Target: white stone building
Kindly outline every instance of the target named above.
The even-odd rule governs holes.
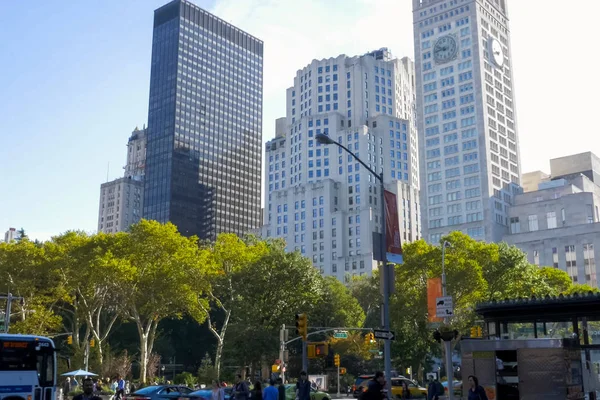
[[[129,139],[127,146],[127,163],[124,168],[125,176],[101,185],[101,189],[98,220],[98,232],[113,233],[127,230],[133,224],[138,222],[142,218],[144,169],[146,156],[146,128],[140,130],[136,127]]]
[[[386,189],[397,193],[402,241],[412,241],[421,238],[419,199],[418,147],[415,120],[414,89],[414,68],[411,59],[394,59],[386,48],[351,58],[344,55],[313,62],[297,72],[293,86],[287,90],[287,117],[276,120],[276,138],[266,144],[264,236],[285,238],[290,251],[297,250],[313,260],[314,265],[324,274],[347,280],[351,275],[370,274],[377,265],[373,258],[374,232],[381,232],[380,215],[381,195],[379,182],[346,152],[334,145],[325,146],[316,142],[315,136],[320,133],[328,135],[355,153],[377,173],[383,171]]]
[[[503,238],[507,243],[515,245],[527,253],[529,262],[541,266],[549,266],[559,268],[567,272],[574,283],[584,283],[598,287],[598,266],[594,259],[600,257],[600,159],[592,153],[588,152],[550,160],[551,174],[534,174],[545,177],[538,185],[537,190],[532,190],[515,196],[514,204],[509,210],[510,226],[510,233]]]
[[[438,243],[441,236],[458,229],[479,240],[500,241],[508,229],[508,209],[520,183],[520,157],[513,84],[512,57],[506,0],[413,0],[418,127],[420,136],[420,163],[424,236],[429,242]]]
[[[15,228],[11,227],[5,233],[4,238],[4,242],[6,243],[10,243],[14,241],[16,241],[20,239],[20,235],[19,231]]]

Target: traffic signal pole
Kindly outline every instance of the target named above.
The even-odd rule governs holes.
[[[10,293],[9,293],[5,296],[0,296],[0,299],[6,299],[7,302],[5,312],[4,333],[8,333],[9,331],[10,320],[12,301],[15,300],[19,300],[22,306],[25,298],[21,297],[14,296]]]
[[[339,398],[341,396],[340,391],[340,367],[338,364],[337,369],[337,397]]]

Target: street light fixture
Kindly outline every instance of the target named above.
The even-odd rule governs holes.
[[[320,133],[315,136],[316,142],[325,145],[329,145],[333,144],[339,147],[349,154],[377,179],[380,183],[381,199],[380,208],[381,206],[381,233],[380,246],[381,258],[383,269],[379,272],[384,274],[383,285],[383,329],[387,331],[390,330],[390,316],[389,312],[390,290],[390,286],[387,262],[385,240],[386,242],[386,226],[385,203],[385,189],[383,177],[383,167],[380,175],[372,169],[349,149],[325,134]],[[391,396],[391,343],[389,339],[384,339],[384,365],[386,381],[386,386],[388,398]],[[372,253],[375,254],[375,248]]]

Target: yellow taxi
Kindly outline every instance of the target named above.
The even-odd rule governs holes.
[[[411,380],[407,378],[403,377],[391,378],[391,385],[392,395],[400,400],[402,397],[403,382],[406,382],[410,391],[411,396],[410,397],[411,399],[418,398],[427,398],[427,389],[423,387],[418,386]]]

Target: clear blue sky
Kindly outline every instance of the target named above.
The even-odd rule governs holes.
[[[10,227],[24,227],[33,238],[45,239],[70,229],[96,230],[100,183],[106,181],[108,162],[110,166],[109,180],[121,176],[125,158],[125,144],[132,130],[147,121],[153,11],[169,0],[50,0],[0,1],[0,234]],[[600,1],[580,0],[576,6],[565,7],[564,2],[541,0],[509,0],[515,92],[523,170],[548,169],[548,159],[589,150],[600,153],[600,136],[596,135],[600,80],[596,78],[600,57],[595,49],[597,17],[600,12]],[[263,138],[267,140],[273,136],[274,119],[285,115],[285,89],[292,85],[296,71],[317,58],[327,58],[341,54],[356,55],[387,46],[396,55],[413,57],[412,4],[409,0],[192,0],[198,5],[265,41]]]

